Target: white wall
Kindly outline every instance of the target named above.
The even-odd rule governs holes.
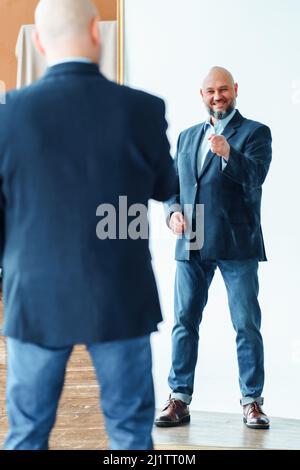
[[[273,161],[269,175],[264,186],[262,216],[264,234],[269,262],[260,264],[260,300],[263,313],[263,333],[265,344],[266,381],[264,393],[266,410],[270,415],[300,418],[300,309],[299,305],[300,283],[299,269],[300,259],[300,179],[299,175],[300,161],[300,28],[300,0],[217,0],[210,2],[200,0],[126,0],[125,9],[126,83],[161,96],[167,101],[169,133],[173,151],[180,131],[205,119],[206,115],[199,97],[201,79],[212,65],[222,65],[230,70],[240,85],[238,108],[243,115],[270,125],[273,135]],[[192,409],[239,412],[239,394],[234,334],[230,321],[225,290],[221,277],[218,273],[210,290],[210,296],[200,331],[200,347]],[[162,207],[154,204],[152,208],[152,229],[155,236],[151,244],[165,321],[153,340],[154,352],[154,371],[158,407],[166,401],[168,394],[167,377],[170,364],[170,339],[173,320],[173,282],[175,270],[174,253],[174,238],[164,225]]]

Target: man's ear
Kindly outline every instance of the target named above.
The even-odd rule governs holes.
[[[203,100],[203,91],[204,90],[200,89],[200,94]]]
[[[238,84],[236,83],[235,82],[234,87],[236,98],[238,95]]]
[[[45,56],[45,51],[41,43],[39,34],[37,30],[35,29],[32,33],[32,40],[38,52],[44,56]]]
[[[90,30],[91,34],[91,38],[94,45],[99,46],[100,46],[101,41],[100,40],[99,20],[99,18],[98,17],[94,17],[91,22]]]

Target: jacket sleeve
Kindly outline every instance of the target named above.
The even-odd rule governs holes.
[[[272,139],[270,130],[266,125],[262,125],[259,127],[255,128],[248,138],[243,152],[238,151],[232,147],[230,149],[230,153],[227,165],[222,171],[223,175],[230,178],[235,182],[242,185],[245,190],[259,188],[263,183],[268,172],[272,157]]]
[[[173,194],[172,197],[167,200],[164,205],[165,214],[167,225],[169,225],[169,222],[170,218],[174,212],[183,212],[180,203],[180,187],[179,183],[178,166],[178,153],[180,146],[180,141],[181,135],[180,133],[177,143],[177,148],[176,153],[174,159],[174,168],[175,170],[178,183],[176,193]]]
[[[156,142],[159,143],[158,151],[158,156],[155,173],[155,179],[152,198],[158,201],[165,201],[174,195],[178,190],[178,180],[176,172],[174,168],[174,163],[172,158],[170,155],[170,145],[166,134],[167,128],[167,122],[165,118],[165,107],[164,102],[160,99],[160,115],[157,121],[160,125],[157,130]]]

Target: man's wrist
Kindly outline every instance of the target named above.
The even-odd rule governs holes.
[[[229,145],[228,144],[228,149],[226,153],[227,154],[222,155],[222,158],[227,161],[229,160],[230,155],[230,151],[231,149]]]

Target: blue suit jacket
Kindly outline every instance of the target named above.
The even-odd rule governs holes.
[[[72,344],[125,339],[147,334],[157,329],[157,323],[161,321],[161,313],[147,240],[99,240],[96,235],[96,226],[100,219],[96,215],[97,208],[101,203],[112,204],[118,210],[119,196],[127,195],[129,205],[137,203],[147,205],[150,198],[160,201],[168,199],[176,190],[176,177],[166,135],[165,109],[163,101],[153,96],[112,83],[100,75],[97,65],[74,62],[55,66],[49,69],[44,77],[31,86],[8,94],[6,105],[0,106],[0,140],[1,218],[0,235],[2,239],[4,281],[5,323],[4,333],[9,336],[47,346],[63,346]]]
[[[194,224],[196,202],[204,205],[204,223],[200,228],[203,232],[204,243],[200,251],[202,260],[237,260],[255,258],[266,261],[265,251],[261,227],[261,207],[262,185],[266,177],[271,160],[271,133],[269,128],[261,123],[246,119],[237,111],[223,132],[231,147],[229,161],[223,171],[221,158],[209,151],[200,175],[197,174],[197,159],[199,146],[204,133],[204,123],[197,125],[182,132],[179,138],[175,160],[180,186],[178,194],[170,199],[167,204],[168,217],[175,210],[184,211],[184,206],[193,208],[185,212],[188,223],[188,230],[185,236],[177,240],[176,249],[176,260],[188,260],[190,256],[190,230]]]

